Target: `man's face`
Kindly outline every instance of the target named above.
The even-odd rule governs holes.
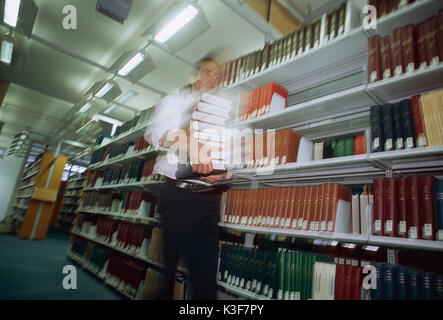
[[[221,70],[219,66],[214,62],[210,61],[203,64],[202,65],[198,73],[198,80],[195,85],[195,89],[201,92],[206,92],[211,91],[215,89],[219,86],[221,79]]]

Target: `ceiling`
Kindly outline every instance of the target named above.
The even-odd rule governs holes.
[[[84,114],[75,113],[73,108],[83,101],[85,94],[94,83],[113,77],[106,71],[125,51],[142,48],[147,42],[147,38],[142,36],[146,29],[166,10],[173,0],[133,0],[128,19],[122,25],[95,10],[96,0],[33,0],[38,8],[38,12],[32,35],[30,39],[19,33],[14,34],[17,49],[24,58],[19,65],[11,67],[0,64],[0,79],[11,82],[0,109],[0,122],[4,123],[0,133],[0,148],[7,148],[13,136],[22,129],[27,128],[33,132],[33,139],[55,146],[62,139],[78,141],[90,145],[95,139],[94,132],[77,136],[76,131],[95,114],[104,112],[109,105],[101,102]],[[130,120],[136,113],[155,105],[163,95],[187,84],[193,64],[215,48],[224,47],[227,54],[226,58],[231,59],[262,48],[265,40],[265,34],[220,0],[199,0],[209,23],[210,27],[177,52],[175,56],[155,45],[150,45],[147,50],[157,67],[138,82],[134,84],[120,77],[115,78],[123,92],[121,96],[131,90],[138,94],[124,104],[130,108],[119,107],[107,116],[123,121]],[[285,0],[305,16],[309,15],[309,4],[312,11],[331,1],[323,0]],[[77,30],[64,30],[63,25],[63,8],[67,5],[73,5],[77,10]],[[79,147],[63,145],[62,153],[70,158],[80,151]],[[0,26],[0,34],[9,30],[3,26]],[[72,119],[72,114],[77,114],[76,119]]]

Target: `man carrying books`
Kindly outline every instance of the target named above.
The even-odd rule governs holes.
[[[215,300],[217,288],[216,277],[218,258],[218,234],[219,206],[214,194],[220,191],[220,185],[229,178],[227,171],[223,170],[215,174],[213,162],[209,159],[202,159],[198,151],[204,146],[199,141],[191,138],[192,128],[197,116],[209,116],[209,120],[219,121],[217,116],[200,112],[199,106],[204,106],[218,110],[214,103],[226,106],[226,100],[213,96],[218,87],[222,77],[221,68],[215,59],[210,57],[200,60],[199,69],[191,84],[178,94],[173,94],[163,98],[156,108],[152,124],[147,128],[144,138],[159,151],[153,173],[165,176],[166,182],[160,194],[159,211],[161,215],[164,237],[164,258],[169,286],[165,291],[159,294],[159,299],[170,299],[172,295],[173,280],[180,251],[189,274],[194,294],[193,298],[197,300]],[[189,160],[188,165],[183,164],[183,160]],[[204,126],[204,122],[200,118],[199,123]],[[219,149],[213,149],[215,153]]]

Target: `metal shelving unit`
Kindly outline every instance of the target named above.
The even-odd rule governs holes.
[[[122,165],[126,163],[130,162],[135,159],[148,159],[151,155],[151,157],[156,155],[156,151],[154,151],[152,146],[152,148],[148,148],[146,151],[139,153],[131,152],[133,153],[122,155],[124,156],[118,157],[117,158],[117,159],[108,160],[92,165],[89,166],[88,169],[91,170],[99,169],[105,167],[113,165]]]

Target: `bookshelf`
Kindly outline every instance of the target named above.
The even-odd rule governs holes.
[[[60,156],[55,158],[53,154],[47,153],[43,153],[28,167],[24,170],[22,179],[17,191],[16,200],[15,204],[13,205],[14,215],[16,219],[15,228],[18,237],[22,239],[44,239],[54,211],[55,203],[60,186],[63,169],[67,159]]]
[[[56,227],[65,232],[69,233],[74,221],[76,212],[83,194],[83,190],[85,186],[85,182],[86,176],[73,176],[68,179],[63,197],[56,221]]]
[[[128,163],[136,159],[144,159],[148,160],[154,158],[155,158],[156,154],[153,147],[151,147],[144,151],[139,153],[132,151],[128,150],[126,154],[121,157],[116,157],[116,159],[108,160],[92,165],[91,165],[87,168],[91,170],[94,169],[99,169],[110,166],[120,166]]]
[[[90,241],[92,241],[101,245],[129,256],[141,261],[148,263],[148,264],[159,268],[164,269],[165,267],[164,265],[156,261],[146,258],[147,250],[147,245],[142,246],[142,247],[138,253],[134,253],[134,251],[128,250],[124,248],[119,247],[113,243],[108,242],[100,240],[89,234],[82,233],[81,231],[74,229],[70,232],[73,234],[81,237]],[[185,268],[178,266],[176,270],[184,273],[187,273],[187,270]]]
[[[411,23],[416,24],[424,21],[443,8],[441,1],[425,0],[412,3],[379,19],[376,30],[368,30],[358,27],[326,44],[240,81],[223,89],[224,93],[237,97],[241,93],[258,88],[271,81],[277,82],[289,91],[288,107],[281,111],[244,121],[235,121],[235,128],[270,129],[292,128],[305,137],[313,140],[343,135],[343,132],[365,134],[367,144],[371,137],[370,106],[380,104],[394,103],[412,96],[443,87],[443,63],[368,84],[366,73],[367,65],[367,40],[375,34],[386,36],[397,28]],[[277,166],[272,172],[263,168],[242,168],[234,169],[233,188],[254,189],[264,186],[283,186],[304,185],[321,182],[338,182],[344,184],[371,184],[374,178],[427,174],[443,177],[443,145],[410,149],[373,153],[368,150],[367,154],[321,160],[293,163]],[[377,236],[371,234],[372,210],[368,217],[368,229],[365,234],[354,234],[332,233],[257,227],[235,224],[219,223],[219,227],[226,232],[244,236],[248,234],[266,235],[288,239],[321,240],[385,248],[389,254],[385,262],[396,265],[396,255],[401,250],[440,255],[443,251],[443,242],[427,240]],[[322,93],[321,86],[327,81],[337,80],[361,72],[362,77],[358,76],[353,84],[344,88],[337,87],[332,92]],[[247,299],[260,299],[256,294],[218,281],[219,286],[230,292]],[[308,98],[297,101],[297,97],[305,97],[303,90],[314,92]],[[301,83],[306,80],[307,86]]]
[[[93,275],[100,279],[107,285],[114,289],[117,292],[127,299],[131,300],[135,300],[136,298],[128,293],[113,282],[105,275],[104,275],[100,272],[98,272],[92,268],[84,258],[72,252],[68,251],[66,254],[67,257],[78,264],[79,265],[85,270],[89,272]]]

